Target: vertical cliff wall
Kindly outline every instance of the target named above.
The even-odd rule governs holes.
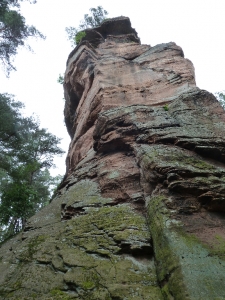
[[[225,113],[213,95],[196,87],[193,64],[184,55],[182,49],[173,42],[153,46],[141,45],[136,32],[131,26],[128,18],[120,17],[105,22],[98,28],[86,30],[86,35],[69,56],[65,76],[65,120],[71,139],[67,160],[67,172],[56,197],[49,205],[29,220],[24,231],[0,247],[0,299],[71,299],[110,300],[175,299],[225,299],[225,204],[225,138]]]

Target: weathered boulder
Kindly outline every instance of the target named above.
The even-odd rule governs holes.
[[[67,172],[56,197],[51,203],[29,220],[24,231],[0,247],[0,299],[89,299],[93,300],[190,299],[225,299],[225,167],[225,112],[213,95],[196,87],[193,64],[184,55],[182,49],[173,42],[154,46],[142,45],[128,18],[120,17],[103,22],[100,27],[87,30],[82,42],[69,55],[64,81],[65,97],[65,120],[71,139],[67,160]]]

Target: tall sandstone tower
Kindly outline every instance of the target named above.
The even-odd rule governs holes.
[[[47,299],[110,300],[187,300],[218,300],[225,299],[225,145],[225,112],[213,95],[196,87],[193,63],[184,58],[183,50],[173,42],[153,46],[142,45],[128,18],[120,17],[106,21],[98,28],[86,30],[86,35],[69,56],[64,80],[65,98],[65,121],[71,140],[67,160],[67,172],[55,199],[46,207],[29,220],[24,231],[0,247],[0,299]]]

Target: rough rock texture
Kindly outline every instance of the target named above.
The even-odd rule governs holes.
[[[70,54],[65,75],[65,120],[71,139],[67,160],[67,172],[58,194],[51,204],[30,219],[24,231],[0,247],[0,299],[88,299],[92,300],[193,299],[225,299],[225,167],[225,113],[213,95],[196,87],[193,64],[184,55],[182,49],[173,42],[154,46],[142,45],[128,18],[121,17],[104,22],[101,27],[87,31],[81,43]]]

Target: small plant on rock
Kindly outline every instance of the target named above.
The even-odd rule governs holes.
[[[163,107],[165,111],[168,111],[169,109],[168,104],[167,104]]]
[[[79,44],[82,39],[82,38],[86,36],[86,33],[83,31],[81,31],[77,33],[75,37],[75,40],[76,44]]]
[[[80,23],[80,24],[78,28],[70,27],[66,27],[66,29],[65,29],[68,35],[68,40],[70,40],[72,45],[73,46],[79,44],[79,43],[85,35],[85,34],[84,30],[88,28],[93,28],[101,25],[104,20],[106,19],[106,15],[108,15],[108,11],[104,10],[102,6],[98,6],[97,8],[90,8],[90,15],[86,14],[85,13],[84,18]]]

